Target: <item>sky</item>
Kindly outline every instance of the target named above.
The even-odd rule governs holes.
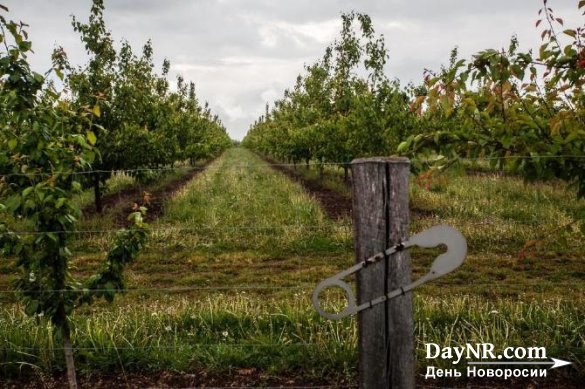
[[[481,49],[508,47],[511,36],[517,35],[522,49],[537,48],[540,42],[539,30],[535,28],[536,14],[543,3],[538,0],[296,0],[105,0],[105,19],[116,41],[128,40],[137,53],[148,38],[153,40],[155,61],[159,69],[165,57],[171,61],[170,76],[173,82],[179,74],[189,81],[194,81],[200,101],[208,101],[213,111],[219,115],[232,138],[242,140],[250,125],[265,111],[265,105],[282,96],[284,90],[293,86],[297,76],[306,64],[311,64],[321,58],[327,46],[335,39],[341,27],[340,14],[353,10],[370,14],[376,32],[384,35],[390,58],[385,71],[391,79],[398,78],[403,86],[410,82],[420,84],[424,68],[438,69],[449,60],[450,51],[457,45],[461,58],[467,58]],[[63,46],[73,64],[82,65],[88,60],[79,38],[71,27],[71,14],[86,22],[92,0],[0,0],[10,10],[9,19],[26,21],[35,54],[28,58],[34,70],[42,73],[50,69],[50,56],[54,47]],[[577,0],[549,0],[549,5],[568,27],[583,25],[583,17],[577,10]]]

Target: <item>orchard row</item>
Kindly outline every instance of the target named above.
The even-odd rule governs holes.
[[[420,85],[401,86],[385,76],[384,67],[389,57],[382,36],[377,36],[367,15],[352,13],[343,15],[341,34],[326,50],[322,59],[304,69],[294,86],[254,123],[244,141],[245,145],[263,154],[294,163],[311,160],[347,164],[355,157],[399,154],[409,156],[415,169],[439,168],[463,158],[486,159],[496,168],[517,172],[529,179],[561,178],[574,185],[580,196],[585,195],[585,96],[582,91],[585,77],[585,26],[568,29],[545,2],[539,11],[535,26],[541,30],[542,44],[536,53],[520,51],[517,39],[513,37],[507,49],[489,49],[478,52],[469,60],[459,59],[456,48],[452,53],[450,63],[436,72],[427,70]],[[582,13],[585,8],[585,1],[578,1],[577,12]]]
[[[113,171],[124,169],[142,173],[136,179],[145,179],[160,167],[171,166],[177,161],[193,161],[212,157],[232,144],[220,120],[198,102],[194,86],[179,78],[176,91],[172,91],[167,80],[170,64],[165,60],[161,75],[154,72],[152,45],[148,42],[137,55],[125,41],[117,51],[103,16],[103,0],[94,0],[87,24],[73,18],[73,29],[79,34],[88,55],[88,62],[82,66],[71,66],[63,48],[55,50],[52,57],[53,69],[44,76],[31,70],[27,57],[32,50],[25,23],[8,20],[8,8],[0,5],[0,256],[14,259],[20,273],[15,286],[21,292],[26,314],[50,319],[64,348],[70,388],[77,388],[69,316],[75,308],[99,298],[112,301],[116,293],[125,289],[123,271],[137,256],[147,239],[147,227],[143,220],[146,208],[137,206],[129,216],[129,228],[120,230],[113,239],[101,266],[94,275],[78,281],[71,275],[69,265],[74,255],[69,248],[81,211],[73,199],[75,193],[93,185],[97,210],[101,211],[101,191],[104,182]]]

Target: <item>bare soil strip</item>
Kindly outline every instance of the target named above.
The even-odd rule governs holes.
[[[161,186],[156,187],[156,183],[152,185],[136,185],[111,194],[106,195],[102,198],[103,210],[118,208],[121,209],[116,213],[114,218],[117,226],[123,227],[128,224],[127,218],[132,209],[135,204],[144,205],[148,208],[146,220],[150,222],[157,219],[163,215],[164,211],[164,201],[177,192],[193,179],[206,170],[206,169],[215,159],[206,162],[203,166],[189,170],[187,173]],[[97,214],[94,204],[91,204],[83,210],[83,214],[89,216]],[[148,198],[145,202],[145,193],[148,193]]]
[[[258,156],[268,163],[274,164],[273,169],[281,172],[296,182],[300,183],[304,188],[308,192],[316,198],[322,206],[328,216],[332,219],[337,220],[346,217],[351,217],[352,207],[352,199],[338,192],[325,187],[317,180],[308,180],[299,172],[291,168],[269,158]],[[415,205],[411,207],[411,219],[420,219],[434,217],[434,211],[421,209]]]
[[[259,157],[266,161],[268,163],[273,164],[272,168],[284,174],[296,182],[302,185],[306,191],[316,198],[322,206],[327,215],[332,219],[337,220],[347,217],[351,217],[352,205],[352,199],[332,190],[324,187],[320,182],[312,180],[308,180],[299,173],[289,167],[271,159],[259,155]]]

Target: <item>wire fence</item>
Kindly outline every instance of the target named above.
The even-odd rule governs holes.
[[[329,232],[333,230],[351,233],[353,226],[347,218],[332,224],[328,223],[318,224],[301,224],[297,223],[266,225],[227,225],[220,223],[209,225],[200,224],[193,226],[154,225],[149,228],[149,232],[154,236],[167,236],[171,234],[200,234],[235,233],[257,233],[283,231]],[[542,227],[547,223],[537,214],[527,218],[508,218],[504,215],[496,214],[485,216],[480,219],[467,220],[462,224],[466,228],[486,226],[502,228],[529,227]],[[234,290],[252,290],[303,289],[310,285],[305,283],[297,287],[265,285],[214,286],[203,286],[172,288],[144,288],[126,289],[125,292],[145,293],[152,292],[163,292],[176,293],[193,291]],[[9,232],[24,236],[28,235],[35,236],[46,234],[66,234],[75,236],[77,240],[84,241],[90,240],[95,236],[103,237],[118,233],[120,228],[105,228],[87,229],[82,228],[71,231],[47,230],[43,231],[20,229]],[[539,158],[544,159],[567,158],[584,159],[584,155],[561,155],[541,156],[515,156],[493,157],[459,158],[464,161],[489,161],[498,159]],[[238,169],[245,169],[263,167],[292,167],[298,164],[286,163],[243,163],[241,164],[222,164],[215,170]],[[208,167],[191,167],[180,166],[172,167],[134,169],[116,171],[120,173],[136,173],[150,171],[161,171],[165,172],[174,171],[213,171]],[[415,220],[420,219],[424,221],[433,223],[445,218],[440,212],[424,210],[413,208],[412,212]],[[310,161],[308,166],[347,166],[347,162],[320,162]],[[555,282],[545,283],[514,283],[513,286],[524,286],[534,288],[541,288],[547,286],[554,286]],[[495,189],[493,193],[480,193],[489,200],[485,205],[489,206],[491,200],[499,195]],[[470,286],[451,283],[444,283],[438,282],[434,284],[460,288],[465,288]],[[113,173],[104,170],[83,171],[74,174]],[[553,201],[542,195],[541,203],[551,204]],[[0,294],[20,293],[12,290],[0,290]],[[63,290],[44,290],[48,293],[72,292]],[[172,257],[158,259],[164,262],[174,261]],[[550,220],[550,224],[558,227],[558,220]],[[565,285],[577,285],[581,283],[577,282],[564,282]],[[301,263],[296,270],[299,274],[303,271]],[[33,176],[38,173],[22,173],[22,175]],[[72,293],[87,293],[81,290]],[[143,188],[139,182],[136,187]],[[500,281],[498,285],[507,286]],[[565,224],[569,225],[575,221],[570,221]],[[581,248],[576,243],[575,248]],[[7,177],[13,174],[8,174],[3,176]],[[417,216],[422,212],[422,217]]]
[[[64,293],[81,294],[109,292],[115,291],[117,293],[148,293],[152,292],[169,294],[205,291],[211,292],[216,291],[290,291],[298,290],[312,293],[316,283],[309,283],[290,285],[252,285],[208,286],[178,287],[129,288],[121,289],[53,289],[31,290],[9,289],[0,289],[0,294],[21,294],[25,293],[29,295],[39,294]],[[469,289],[469,292],[476,291],[478,287],[492,287],[496,286],[502,288],[534,288],[532,290],[550,288],[563,288],[575,286],[583,286],[583,282],[577,281],[564,281],[560,284],[552,281],[546,282],[541,281],[527,282],[473,282],[462,284],[462,283],[434,281],[431,285],[438,287],[443,287]]]
[[[149,227],[148,231],[153,234],[162,233],[204,232],[215,231],[261,231],[286,230],[327,231],[333,229],[345,229],[350,230],[354,228],[352,224],[337,223],[333,225],[324,224],[320,225],[305,225],[301,224],[256,226],[250,225],[235,226],[215,225],[199,225],[195,227],[175,227],[171,226],[157,227]],[[32,235],[57,234],[80,235],[105,234],[107,235],[119,233],[122,227],[109,229],[81,229],[68,231],[58,230],[44,230],[40,231],[34,230],[11,230],[6,232],[20,235]],[[522,220],[514,219],[499,219],[485,220],[465,223],[466,226],[484,226],[508,224],[515,225],[523,225],[542,226],[544,223],[536,218]],[[414,213],[418,212],[415,209]]]
[[[266,285],[247,285],[225,286],[208,286],[178,287],[140,288],[130,288],[119,290],[115,290],[116,292],[127,293],[132,292],[137,293],[158,292],[179,293],[183,292],[200,291],[245,291],[286,290],[300,290],[313,287],[312,283],[303,285],[286,286]],[[39,291],[31,290],[27,290],[26,293],[32,294],[39,293],[74,293],[84,294],[92,292],[112,292],[112,289],[44,289]],[[0,290],[0,294],[15,294],[26,292],[21,290],[13,290],[6,289]]]
[[[295,342],[267,343],[226,343],[217,342],[213,343],[185,343],[180,345],[168,346],[154,345],[156,346],[116,346],[118,345],[108,346],[78,347],[73,347],[70,349],[77,351],[121,350],[181,350],[197,348],[211,348],[216,347],[239,348],[267,348],[265,349],[286,347],[293,348],[309,348],[322,347],[322,345],[316,344]],[[65,351],[64,347],[26,347],[5,343],[4,346],[14,351],[27,351],[31,352],[40,351]],[[566,351],[573,351],[582,350],[582,348],[576,347],[567,347]]]
[[[293,224],[289,225],[247,226],[201,225],[194,227],[175,227],[171,226],[159,227],[151,227],[147,230],[152,233],[158,233],[169,232],[173,233],[211,231],[254,231],[277,230],[299,229],[306,230],[328,230],[333,227],[330,225],[306,225]],[[75,235],[94,234],[114,234],[120,231],[120,228],[115,229],[77,230],[69,231],[49,230],[39,231],[13,230],[9,232],[20,235],[40,235],[49,233],[56,234],[71,234]],[[345,228],[349,229],[353,228],[351,224],[336,224],[334,228]]]
[[[291,231],[321,232],[342,231],[348,234],[352,232],[353,226],[347,218],[332,224],[328,223],[316,224],[293,223],[287,224],[261,225],[252,224],[228,225],[221,223],[204,225],[200,224],[193,226],[153,225],[148,229],[153,236],[167,236],[171,234],[187,234],[248,233],[252,234],[257,233],[283,231],[287,233]],[[496,227],[500,229],[510,229],[518,227],[536,227],[542,230],[547,223],[551,227],[569,227],[577,221],[569,219],[565,224],[559,223],[559,219],[544,220],[537,212],[531,217],[519,218],[517,214],[510,217],[498,213],[464,221],[462,228],[470,228],[480,226]],[[66,234],[75,236],[80,242],[84,239],[91,241],[94,235],[102,237],[118,233],[121,228],[82,228],[71,231],[61,231],[57,230],[47,231],[29,230],[21,228],[10,232],[15,234],[24,236],[29,235],[34,236],[46,234]],[[548,159],[567,158],[584,159],[585,155],[553,155],[547,156],[541,155],[533,156],[518,156],[459,158],[464,161],[489,161],[499,159]],[[453,217],[445,217],[445,213],[440,210],[431,210],[419,209],[415,207],[411,211],[414,221],[420,220],[425,223],[434,223]],[[245,169],[261,167],[291,167],[298,164],[286,163],[242,163],[240,164],[220,164],[216,170],[237,169]],[[116,172],[132,174],[149,171],[211,171],[210,167],[192,167],[178,166],[176,167],[166,167],[120,170]],[[347,166],[347,162],[322,162],[310,161],[308,166]],[[479,194],[488,200],[482,206],[490,206],[494,198],[501,195],[495,187],[492,193]],[[82,172],[77,172],[74,174],[112,173],[104,170],[93,170]],[[544,195],[537,201],[543,204],[552,204],[553,200]],[[22,175],[33,176],[44,173],[13,173],[0,176]],[[210,287],[198,287],[194,289],[183,288],[180,290],[214,290]],[[240,289],[245,287],[267,289],[263,286],[248,286],[232,287]],[[159,259],[168,262],[172,257]],[[573,242],[575,248],[580,248],[579,244]],[[136,187],[142,189],[142,184],[138,183]],[[162,214],[165,206],[163,201]],[[493,242],[497,244],[497,237]],[[0,293],[9,293],[1,290]],[[142,290],[147,293],[147,288]],[[172,292],[168,287],[167,291]],[[488,235],[487,240],[491,239]]]
[[[287,285],[265,284],[258,282],[244,284],[222,285],[204,285],[165,287],[131,287],[115,292],[146,294],[177,294],[195,292],[209,293],[222,292],[255,291],[262,295],[271,292],[284,291],[288,292],[295,291],[309,295],[315,286],[315,280],[305,275],[307,268],[302,255],[292,261],[292,266],[283,274],[287,278]],[[281,232],[287,234],[295,230],[311,232],[342,230],[349,234],[354,226],[346,219],[333,223],[314,224],[234,225],[213,224],[190,226],[154,225],[149,228],[150,234],[183,234],[186,238],[189,234],[229,232],[236,233],[243,232],[253,234]],[[581,281],[564,279],[561,284],[556,280],[513,281],[499,280],[474,282],[473,278],[466,280],[444,281],[440,280],[433,283],[433,287],[453,289],[464,294],[486,293],[482,288],[523,289],[534,291],[555,289],[559,291],[567,289],[577,289],[585,284]],[[479,219],[471,217],[462,224],[465,228],[474,227],[504,227],[511,231],[517,227],[530,227],[540,234],[547,222],[556,227],[573,222],[569,214],[566,221],[551,214],[551,220],[543,220],[539,213],[535,212],[533,216],[521,217],[514,216],[509,218],[498,213]],[[289,343],[195,343],[177,345],[119,346],[74,347],[74,351],[139,350],[176,350],[199,347],[270,348],[279,349],[283,347],[316,348],[318,344],[297,342]],[[177,167],[123,170],[117,172],[132,175],[143,172],[174,172],[205,171],[209,173],[220,170],[283,167],[288,168],[306,164],[278,163],[259,163],[222,165],[216,168],[204,167]],[[103,236],[117,233],[120,228],[81,228],[75,231],[39,231],[20,229],[12,232],[19,235],[38,235],[50,233],[75,235],[80,241],[92,235]],[[545,158],[550,159],[564,158],[585,159],[583,155],[565,155],[563,156],[526,156],[459,158],[463,161],[489,161],[507,159]],[[29,295],[51,293],[70,293],[111,292],[111,289],[76,290],[62,289],[47,289],[36,291],[25,291]],[[0,345],[0,351],[3,347],[24,352],[63,351],[63,348],[23,347],[6,343]],[[440,210],[433,210],[419,218],[434,224],[450,217]],[[180,260],[181,255],[174,255],[172,248],[166,248],[167,255],[151,258],[150,262],[170,263]],[[493,192],[480,194],[487,199],[483,206],[489,207],[501,193],[494,187]],[[51,175],[42,173],[10,173],[1,175],[0,179],[4,177],[19,176],[33,177]],[[310,162],[308,166],[347,166],[347,162]],[[0,290],[0,295],[6,296],[17,295],[24,291],[5,288]],[[84,172],[77,172],[73,175],[108,174],[112,171],[93,170]],[[539,197],[537,202],[550,205],[555,203],[547,194]],[[268,269],[280,270],[278,260],[274,260],[274,267],[270,261],[266,264]],[[345,259],[328,266],[341,268],[349,263]],[[580,243],[565,244],[579,252],[582,248]],[[327,254],[312,254],[312,256],[323,255],[321,264],[327,264]],[[333,386],[299,386],[299,388],[324,388]],[[556,297],[567,300],[573,297],[561,295]],[[520,210],[523,199],[517,199]],[[355,387],[358,385],[336,386],[332,387]],[[414,209],[410,211],[415,215],[420,209]],[[431,388],[447,388],[440,386],[427,386]],[[492,242],[498,245],[498,236]],[[142,185],[138,183],[138,188],[142,190]],[[454,200],[454,208],[459,205]],[[511,253],[514,257],[517,252]]]
[[[212,171],[215,169],[204,166],[171,166],[167,167],[160,167],[106,170],[100,169],[71,172],[70,174],[74,176],[81,175],[111,174],[115,173],[128,174],[155,172],[177,172],[200,171]],[[454,160],[470,162],[475,162],[501,160],[514,160],[516,159],[531,160],[546,159],[544,160],[567,159],[585,159],[585,155],[567,154],[569,155],[512,155],[488,157],[483,156],[475,157],[458,157]],[[351,165],[351,161],[345,162],[336,161],[328,162],[311,161],[307,163],[300,162],[296,163],[255,163],[222,165],[221,170],[230,169],[261,168],[264,167],[286,167],[309,166],[331,166],[346,167]],[[5,173],[0,173],[0,178],[20,176],[21,177],[32,177],[39,176],[50,177],[60,172],[47,173],[32,171],[16,173],[15,172]],[[432,157],[429,161],[433,161]]]

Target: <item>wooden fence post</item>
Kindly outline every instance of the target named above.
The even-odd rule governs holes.
[[[409,196],[408,183],[410,162],[405,158],[367,158],[354,160],[352,164],[353,186],[353,216],[355,232],[356,260],[359,262],[408,238],[409,214]],[[414,388],[414,341],[412,295],[408,293],[360,312],[358,317],[359,345],[359,372],[360,388],[365,389],[379,388],[410,389]],[[408,251],[403,251],[361,270],[357,275],[357,299],[359,304],[363,303],[409,283],[411,279],[410,259]]]

